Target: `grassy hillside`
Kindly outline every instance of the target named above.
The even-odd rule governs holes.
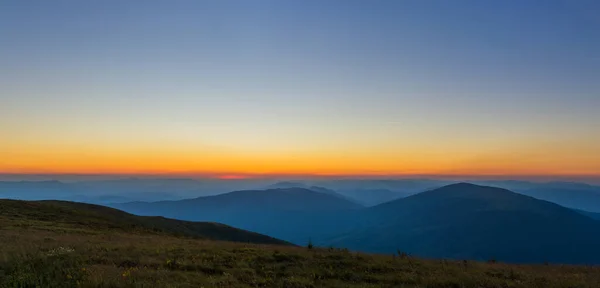
[[[117,210],[91,205],[83,205],[65,202],[25,202],[0,200],[0,287],[300,287],[550,287],[598,287],[600,283],[600,268],[580,266],[532,266],[464,261],[422,260],[403,255],[371,255],[330,248],[316,248],[214,241],[203,239],[176,236],[170,231],[154,231],[135,219],[153,220],[145,217],[137,218]]]
[[[79,233],[89,233],[94,234],[109,231],[162,234],[215,240],[288,245],[288,243],[268,236],[223,225],[218,223],[182,221],[160,217],[151,217],[137,216],[115,209],[97,205],[63,201],[34,201],[0,200],[0,227],[7,229],[37,229],[61,231],[67,233],[75,231]]]

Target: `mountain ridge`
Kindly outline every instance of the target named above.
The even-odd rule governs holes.
[[[572,210],[551,202],[540,200],[504,189],[464,183],[450,185],[372,207],[367,208],[368,225],[363,226],[354,231],[328,241],[330,245],[371,252],[392,252],[400,249],[423,257],[484,260],[491,259],[513,262],[599,263],[600,249],[596,248],[595,241],[600,241],[600,225],[595,221]]]
[[[173,201],[126,203],[110,205],[134,214],[150,216],[157,215],[178,219],[194,221],[209,221],[222,223],[232,226],[268,235],[304,246],[309,240],[318,238],[323,234],[332,233],[341,227],[343,228],[352,223],[345,221],[346,216],[364,208],[363,206],[335,196],[302,188],[282,188],[280,189],[254,190],[241,190],[213,196],[199,197],[190,199]]]

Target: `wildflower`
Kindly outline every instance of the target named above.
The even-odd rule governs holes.
[[[50,250],[48,253],[48,256],[53,256],[66,254],[71,253],[75,251],[73,248],[65,247],[58,247],[58,248]]]

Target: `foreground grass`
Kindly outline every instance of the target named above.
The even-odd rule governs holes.
[[[600,287],[600,268],[578,266],[524,266],[471,262],[456,262],[437,260],[422,260],[396,256],[359,254],[342,250],[258,245],[186,239],[169,236],[108,233],[101,235],[88,235],[29,230],[0,230],[0,287]]]
[[[69,203],[23,202],[0,200],[0,288],[19,287],[293,287],[538,287],[600,287],[600,268],[580,266],[513,265],[467,261],[424,260],[400,255],[370,255],[335,249],[294,247],[278,240],[210,224],[184,223],[162,218],[140,218],[115,210]],[[274,241],[283,245],[238,243],[215,241],[223,238],[268,243]]]

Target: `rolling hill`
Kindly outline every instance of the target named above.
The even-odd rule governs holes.
[[[497,187],[506,189],[542,200],[553,202],[566,207],[593,212],[600,212],[600,187],[583,183],[571,182],[544,182],[540,183],[536,182],[520,181],[476,181],[475,184]]]
[[[429,179],[342,179],[338,180],[328,180],[312,181],[312,185],[320,186],[335,190],[338,193],[346,196],[355,199],[366,206],[373,206],[398,199],[428,190],[444,186],[456,182],[454,181],[439,180]]]
[[[319,186],[310,186],[305,184],[301,182],[295,182],[286,181],[282,182],[278,182],[274,184],[267,186],[266,190],[271,189],[286,189],[301,188],[330,195],[352,202],[356,204],[361,205],[358,201],[350,197],[343,195],[339,193],[334,190]]]
[[[438,258],[496,260],[512,262],[545,262],[599,264],[600,260],[600,226],[597,222],[570,209],[549,202],[518,194],[504,189],[460,183],[421,193],[366,209],[362,216],[367,223],[353,231],[330,239],[326,243],[334,246],[372,252],[392,253],[399,250],[423,257]]]
[[[573,210],[583,215],[591,218],[595,220],[600,220],[600,213],[592,212],[590,212],[582,210],[575,209]]]
[[[353,222],[345,220],[363,207],[363,206],[333,195],[302,188],[287,188],[283,189],[253,190],[237,191],[219,195],[176,201],[146,202],[137,202],[117,204],[111,206],[134,214],[141,215],[161,216],[178,219],[196,221],[208,221],[222,223],[243,229],[257,232],[302,245],[306,244],[310,238],[315,239],[349,229]]]
[[[26,227],[30,228],[49,227],[59,228],[68,231],[75,229],[90,229],[96,231],[116,231],[163,234],[213,240],[247,242],[251,243],[289,245],[289,243],[271,237],[248,231],[238,229],[217,223],[181,221],[162,217],[151,217],[137,216],[112,208],[97,205],[63,201],[34,201],[0,200],[0,224],[5,227]]]
[[[600,212],[600,189],[586,189],[564,188],[556,188],[551,187],[547,188],[538,188],[516,191],[516,192],[539,199],[553,202],[566,207],[584,210],[597,213]]]

